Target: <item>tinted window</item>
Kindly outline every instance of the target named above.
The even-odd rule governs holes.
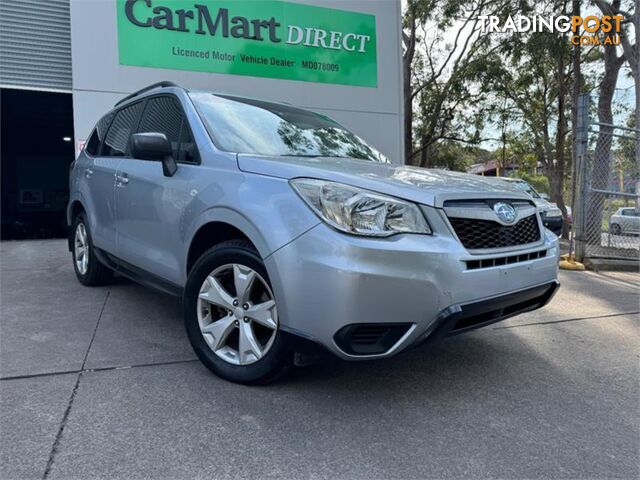
[[[213,135],[219,148],[226,151],[241,153],[251,153],[278,156],[313,156],[344,157],[383,162],[389,162],[384,156],[355,135],[328,117],[290,106],[236,97],[224,96],[196,92],[190,94]]]
[[[87,143],[86,148],[87,153],[91,155],[97,155],[99,151],[100,143],[104,140],[107,129],[113,117],[112,112],[102,118],[97,124],[92,134]]]
[[[134,123],[137,119],[143,104],[140,102],[123,109],[117,112],[113,121],[107,133],[102,151],[102,155],[109,156],[124,156],[127,151],[128,144]]]
[[[175,98],[167,96],[155,97],[148,100],[138,130],[139,133],[148,132],[153,132],[164,133],[170,142],[173,150],[174,157],[177,161],[193,163],[197,161],[197,151],[190,130],[179,105]]]
[[[187,122],[184,120],[182,127],[181,133],[180,150],[178,158],[177,156],[179,162],[193,163],[197,163],[199,158],[197,148]]]
[[[624,209],[622,212],[623,215],[628,216],[637,216],[637,215],[634,209],[630,208],[631,209]]]
[[[94,130],[87,143],[85,148],[87,153],[91,155],[95,155],[97,153],[100,142],[98,135],[97,129],[95,130]]]
[[[150,132],[164,133],[171,144],[173,150],[174,158],[178,158],[178,149],[183,118],[182,113],[173,98],[169,97],[156,97],[148,100],[138,130],[139,133]]]

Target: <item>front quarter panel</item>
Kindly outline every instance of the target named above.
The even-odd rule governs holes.
[[[241,172],[237,168],[234,155],[217,152],[215,161],[208,164],[203,163],[201,174],[194,178],[189,186],[190,194],[195,198],[189,205],[186,212],[185,243],[184,257],[185,265],[191,240],[202,226],[212,222],[222,222],[232,225],[244,233],[252,241],[262,258],[265,258],[321,222],[296,194],[285,179]],[[186,269],[184,273],[186,279]]]

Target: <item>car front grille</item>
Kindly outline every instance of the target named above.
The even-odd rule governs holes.
[[[448,218],[457,236],[465,248],[474,250],[479,249],[492,249],[523,245],[537,242],[540,238],[540,231],[536,215],[534,214],[522,219],[515,224],[510,226],[506,226],[494,221],[473,219],[471,218]]]
[[[489,268],[534,260],[546,257],[547,253],[547,249],[523,254],[502,257],[481,259],[477,260],[470,260],[465,262],[468,270],[472,270]]]

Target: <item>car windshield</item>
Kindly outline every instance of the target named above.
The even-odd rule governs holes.
[[[515,187],[522,191],[526,192],[527,193],[534,198],[540,199],[541,198],[539,194],[526,182],[522,181],[517,181],[519,182],[513,182]]]
[[[191,92],[190,95],[204,120],[207,124],[217,146],[223,150],[238,153],[246,153],[276,156],[339,157],[360,159],[378,162],[389,163],[388,159],[357,136],[329,118],[318,114],[290,106],[250,99],[206,93]]]

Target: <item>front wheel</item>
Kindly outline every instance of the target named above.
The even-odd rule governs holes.
[[[97,286],[109,284],[113,276],[113,271],[99,261],[95,254],[94,248],[87,220],[85,214],[81,213],[75,217],[72,227],[73,235],[72,254],[74,269],[77,278],[84,286]]]
[[[192,269],[186,285],[183,300],[184,320],[189,340],[195,352],[204,365],[217,375],[231,381],[250,384],[265,383],[275,380],[288,370],[292,363],[293,353],[288,349],[280,332],[277,307],[264,264],[255,249],[247,241],[231,240],[220,244],[205,252]]]

